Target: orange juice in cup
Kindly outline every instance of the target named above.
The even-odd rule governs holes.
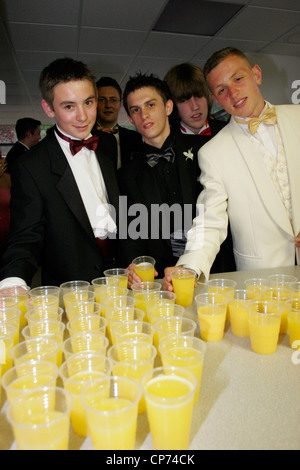
[[[208,288],[208,292],[215,292],[220,294],[224,294],[226,296],[233,295],[234,290],[237,284],[236,281],[230,279],[222,278],[214,278],[209,280],[207,284]],[[230,321],[229,309],[227,306],[226,313],[226,320]]]
[[[27,311],[27,307],[25,304],[29,297],[29,292],[30,288],[27,286],[15,286],[11,287],[0,289],[0,307],[5,306],[17,307],[21,311],[20,322],[20,326],[21,328],[27,324],[26,320],[25,315]]]
[[[275,353],[277,349],[278,340],[280,329],[281,317],[284,307],[278,303],[267,301],[259,300],[257,301],[250,301],[247,305],[249,320],[249,329],[251,345],[252,350],[257,353],[267,355]]]
[[[227,306],[227,297],[224,295],[216,292],[199,294],[195,297],[197,308],[201,339],[211,342],[219,341],[223,338],[224,334]]]
[[[67,361],[63,363],[59,370],[59,374],[63,381],[64,387],[72,395],[73,401],[71,413],[71,420],[74,431],[81,436],[87,436],[88,431],[87,426],[85,411],[80,399],[80,394],[84,387],[90,382],[105,375],[111,375],[111,363],[105,356],[94,352],[77,354],[70,357]]]
[[[187,307],[192,305],[193,301],[194,291],[195,286],[196,274],[193,270],[185,268],[180,269],[176,268],[170,272],[170,276],[171,275],[174,292],[176,294],[176,298],[175,303],[183,307]]]
[[[8,407],[6,412],[7,418],[12,427],[19,450],[68,450],[68,446],[72,398],[68,392],[62,388],[56,387],[43,387],[27,391],[14,398]]]
[[[172,367],[160,367],[155,368],[144,375],[142,381],[142,386],[146,403],[147,415],[151,434],[153,446],[155,450],[183,450],[188,449],[190,432],[195,394],[197,386],[197,379],[195,375],[188,370],[182,368]],[[177,430],[180,425],[180,431]]]
[[[191,336],[178,335],[176,336],[171,336],[164,339],[159,346],[159,350],[163,366],[171,366],[184,368],[194,373],[198,381],[194,399],[194,405],[198,401],[201,383],[202,374],[204,357],[206,349],[206,344],[201,339]]]
[[[141,395],[141,387],[136,381],[126,377],[117,376],[109,377],[103,377],[92,381],[85,387],[81,393],[81,402],[85,408],[89,431],[94,450],[134,450],[136,434],[138,410],[138,405]]]
[[[142,282],[149,282],[154,281],[155,267],[155,259],[149,256],[141,256],[136,258],[131,262],[134,266],[134,270],[137,275],[138,275]]]
[[[287,318],[287,311],[285,302],[294,298],[295,292],[291,287],[283,285],[275,285],[267,288],[262,291],[262,299],[266,300],[279,303],[283,306],[283,311],[281,317],[280,334],[286,334],[288,329]]]
[[[292,300],[285,301],[285,305],[287,313],[288,328],[289,338],[290,347],[299,349],[300,339],[300,295],[298,291]]]
[[[231,325],[231,329],[233,334],[238,337],[249,337],[249,330],[248,311],[246,307],[247,302],[254,300],[259,300],[261,297],[261,293],[253,290],[247,289],[236,289],[236,290],[228,292],[228,308],[230,317]]]
[[[139,383],[144,374],[148,371],[153,369],[154,365],[154,361],[157,353],[156,348],[148,342],[135,340],[125,340],[118,343],[108,349],[107,356],[112,361],[112,374],[116,376],[125,376],[137,381]],[[145,404],[143,396],[141,396],[138,409],[139,413],[145,413]]]

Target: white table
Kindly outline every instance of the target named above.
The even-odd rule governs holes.
[[[285,449],[300,449],[300,355],[289,347],[289,335],[280,336],[277,352],[270,356],[263,356],[252,352],[249,339],[234,337],[228,323],[223,341],[208,344],[204,363],[201,389],[198,403],[194,409],[189,450],[210,449]],[[245,279],[255,277],[263,277],[273,273],[294,274],[300,281],[300,267],[296,267],[256,271],[246,271],[210,276],[231,278],[238,282],[238,287],[242,287]],[[153,450],[146,413],[138,417],[136,449],[145,450]],[[16,449],[11,430],[7,423],[2,409],[0,416],[0,449]],[[81,439],[71,431],[70,442],[70,449],[92,449],[90,439]],[[196,319],[195,306],[187,310],[187,315]],[[195,295],[201,288],[197,287]],[[156,365],[160,365],[159,359]]]

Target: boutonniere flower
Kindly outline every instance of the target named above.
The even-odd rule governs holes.
[[[193,160],[194,156],[192,152],[192,148],[190,149],[186,152],[183,152],[183,154],[186,158],[186,162],[189,159]]]

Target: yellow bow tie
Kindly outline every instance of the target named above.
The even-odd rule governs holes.
[[[256,132],[261,122],[263,122],[267,124],[273,125],[277,123],[277,118],[276,111],[274,107],[273,107],[266,109],[264,113],[259,117],[252,118],[248,121],[240,119],[235,118],[236,122],[241,123],[247,123],[250,132],[253,136]]]

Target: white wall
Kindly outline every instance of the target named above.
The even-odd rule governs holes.
[[[293,56],[272,55],[254,54],[246,54],[253,65],[256,64],[260,66],[262,70],[262,81],[261,90],[264,97],[266,99],[273,104],[300,104],[300,58]]]

